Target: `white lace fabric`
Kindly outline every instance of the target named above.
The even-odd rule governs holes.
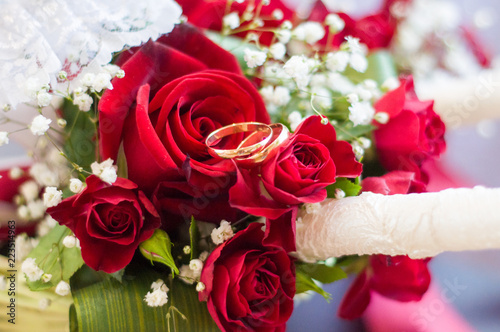
[[[0,107],[7,104],[13,107],[20,103],[33,101],[36,92],[42,85],[49,84],[53,90],[61,89],[67,91],[67,82],[62,85],[58,82],[57,75],[62,70],[67,72],[71,90],[79,86],[78,78],[89,72],[99,72],[101,66],[110,62],[113,53],[121,50],[126,46],[137,46],[151,38],[155,39],[162,34],[170,32],[179,20],[182,10],[174,0],[81,0],[75,1],[53,0],[0,0]]]

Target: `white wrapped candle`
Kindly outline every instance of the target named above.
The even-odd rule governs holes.
[[[338,200],[329,199],[322,203],[318,212],[309,214],[303,210],[299,213],[296,238],[298,256],[303,260],[312,261],[347,255],[366,254],[408,255],[413,258],[431,257],[445,251],[458,251],[500,248],[500,188],[494,189],[477,187],[473,189],[449,189],[436,193],[430,193],[386,196],[367,192],[357,197],[350,197]]]

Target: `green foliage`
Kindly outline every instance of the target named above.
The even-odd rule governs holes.
[[[32,250],[28,257],[36,259],[35,263],[43,270],[45,274],[52,274],[51,280],[45,283],[41,280],[33,282],[27,279],[27,283],[30,289],[34,291],[38,291],[54,287],[62,280],[66,281],[83,265],[83,261],[80,249],[75,247],[71,248],[66,247],[61,243],[65,237],[72,233],[66,226],[56,225],[50,232],[40,239],[38,246]]]
[[[330,266],[320,263],[313,264],[303,263],[296,263],[296,293],[299,294],[308,291],[313,291],[323,296],[328,302],[331,298],[331,295],[322,289],[315,280],[322,284],[331,283],[347,277],[347,274],[338,266]]]
[[[351,140],[358,137],[362,136],[373,131],[376,127],[372,125],[363,125],[353,126],[352,122],[346,122],[340,125],[335,125],[337,136],[337,140]]]
[[[155,264],[152,262],[158,262],[170,267],[171,270],[174,276],[180,273],[176,265],[173,257],[171,251],[172,243],[168,235],[164,230],[156,229],[153,235],[147,240],[141,243],[139,247],[141,254],[145,257],[150,260],[151,264]]]
[[[361,190],[362,187],[358,184],[360,182],[358,181],[353,182],[346,178],[337,178],[335,183],[334,183],[326,188],[327,190],[327,197],[330,198],[335,198],[335,191],[337,188],[342,190],[345,192],[346,196],[357,196]]]
[[[70,311],[70,330],[79,332],[134,331],[140,332],[163,331],[202,332],[219,331],[211,317],[204,302],[199,302],[197,294],[193,287],[185,284],[177,279],[167,282],[169,289],[168,295],[169,299],[167,304],[161,307],[149,307],[143,300],[145,295],[150,291],[151,283],[166,276],[151,270],[143,269],[134,275],[125,275],[122,283],[110,278],[84,288],[73,287],[74,306]]]
[[[67,122],[65,129],[67,135],[64,145],[64,150],[69,159],[73,162],[84,168],[85,170],[90,171],[90,164],[96,160],[96,124],[91,118],[92,112],[82,112],[70,100],[65,100],[62,108],[64,118]]]
[[[194,259],[199,257],[199,251],[198,244],[200,239],[200,235],[198,226],[196,221],[193,216],[191,222],[191,224],[189,230],[190,237],[191,255],[190,260]]]

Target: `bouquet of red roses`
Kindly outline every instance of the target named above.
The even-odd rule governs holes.
[[[21,219],[39,220],[39,242],[21,264],[30,290],[40,291],[54,288],[58,295],[72,294],[74,302],[70,311],[70,323],[76,330],[104,330],[251,331],[284,331],[294,306],[294,295],[313,291],[330,298],[320,285],[347,277],[347,271],[360,273],[341,303],[339,315],[350,320],[360,316],[368,305],[371,291],[399,301],[418,301],[429,287],[428,259],[411,259],[407,256],[348,256],[312,262],[303,261],[296,248],[298,213],[315,214],[327,198],[339,200],[368,191],[387,195],[425,192],[429,178],[422,166],[445,151],[444,124],[434,110],[432,101],[418,100],[411,75],[397,75],[412,64],[394,61],[390,49],[409,13],[412,1],[386,1],[377,13],[357,19],[329,9],[318,0],[305,20],[279,0],[265,1],[179,1],[185,16],[170,32],[136,47],[126,48],[98,72],[72,76],[66,71],[58,72],[58,83],[69,85],[65,93],[48,86],[35,91],[40,113],[29,126],[33,134],[46,139],[38,161],[25,169],[16,168],[4,174],[22,194],[16,198]],[[56,112],[57,130],[46,112],[52,96],[64,97]],[[75,77],[80,78],[80,87],[70,91],[69,87]],[[12,133],[0,132],[0,142],[6,143]]]

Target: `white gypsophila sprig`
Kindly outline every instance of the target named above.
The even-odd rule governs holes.
[[[49,125],[53,121],[49,119],[40,114],[33,119],[29,128],[34,135],[41,136],[45,134],[50,127]]]
[[[90,110],[93,103],[93,98],[89,95],[85,93],[81,93],[77,95],[76,94],[73,100],[74,105],[78,106],[79,110],[84,112],[88,112]]]
[[[370,124],[375,114],[375,111],[373,107],[370,102],[364,101],[359,102],[353,102],[349,108],[349,120],[353,121],[354,126]]]
[[[25,200],[27,202],[33,201],[39,197],[40,189],[40,188],[36,182],[32,180],[30,180],[25,182],[19,186],[19,192]]]
[[[49,105],[52,99],[52,95],[48,92],[45,90],[40,90],[37,94],[36,100],[39,107],[44,107]]]
[[[67,248],[72,248],[76,246],[76,244],[77,240],[75,236],[71,235],[68,235],[63,239],[62,244]]]
[[[272,57],[277,60],[283,60],[286,53],[286,46],[282,43],[276,43],[272,45],[271,45],[269,49],[269,51]]]
[[[305,89],[309,83],[310,78],[313,70],[317,64],[316,60],[307,57],[303,55],[294,55],[286,62],[283,68],[286,74],[293,78],[297,85],[298,89]]]
[[[249,49],[251,48],[246,48],[244,51],[244,59],[246,63],[249,68],[254,68],[263,65],[267,58],[267,56],[265,52]]]
[[[234,236],[234,233],[229,222],[225,220],[222,220],[219,227],[214,229],[211,234],[211,237],[214,244],[218,245],[223,243]]]
[[[109,184],[113,184],[116,181],[117,177],[117,173],[116,166],[113,166],[113,160],[109,158],[101,163],[95,162],[91,164],[92,173],[97,176],[103,181]]]
[[[144,300],[148,306],[153,307],[159,307],[165,305],[168,301],[168,295],[167,293],[169,289],[165,284],[163,280],[159,279],[152,283],[151,287],[152,291],[149,292],[145,295]]]
[[[62,191],[57,189],[56,187],[46,187],[43,196],[43,201],[46,208],[57,206],[62,200]]]
[[[35,258],[26,258],[22,264],[21,269],[22,272],[26,275],[29,280],[29,281],[33,282],[37,281],[41,279],[44,273],[44,271],[37,266]]]
[[[325,36],[325,29],[320,23],[316,22],[303,22],[293,30],[292,35],[294,37],[298,40],[303,41],[310,45],[314,44],[320,40]]]
[[[324,22],[329,28],[332,33],[336,33],[341,31],[345,28],[345,23],[343,19],[338,15],[333,13],[329,13],[326,17]]]
[[[233,12],[228,14],[223,17],[223,25],[225,28],[234,29],[238,28],[240,25],[240,18],[238,13],[237,12]]]
[[[327,54],[325,64],[327,69],[334,72],[342,72],[346,69],[349,62],[350,57],[348,52],[344,51],[339,51],[335,52],[332,52]]]
[[[288,123],[289,121],[291,131],[294,132],[298,126],[299,126],[303,119],[301,113],[297,111],[292,111],[288,116]]]

